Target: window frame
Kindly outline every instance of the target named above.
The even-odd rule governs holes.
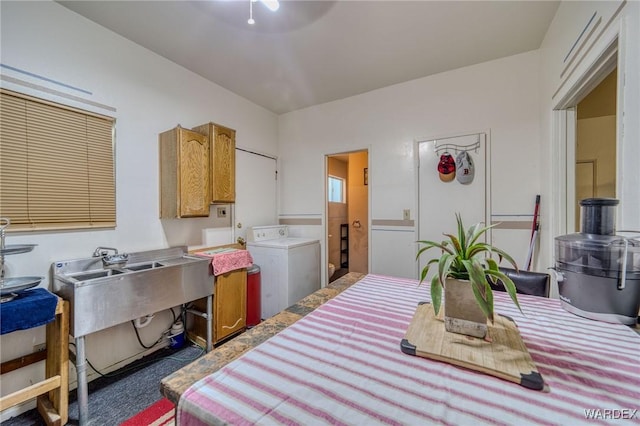
[[[338,203],[343,204],[347,204],[346,183],[346,178],[338,176],[332,175],[328,175],[327,182],[328,191],[327,192],[327,198],[328,202]],[[335,201],[331,199],[331,190],[332,186],[331,183],[331,179],[333,179],[340,182],[341,201]]]
[[[51,230],[92,230],[116,227],[115,136],[115,118],[6,89],[0,87],[0,117],[2,124],[0,131],[0,216],[6,216],[12,221],[6,232],[44,231]]]

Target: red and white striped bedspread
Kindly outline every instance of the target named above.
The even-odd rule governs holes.
[[[504,293],[495,294],[496,312],[511,316],[517,323],[524,341],[550,391],[544,392],[527,389],[516,384],[444,363],[403,354],[400,345],[418,302],[429,300],[429,285],[418,286],[417,281],[369,274],[362,280],[285,330],[189,388],[180,399],[177,416],[178,425],[249,424],[353,425],[390,424],[406,425],[545,424],[571,425],[584,424],[640,424],[640,386],[640,336],[628,327],[583,319],[563,310],[557,300],[519,296],[526,318],[511,303]]]

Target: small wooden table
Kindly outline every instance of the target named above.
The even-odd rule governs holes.
[[[30,399],[37,398],[37,408],[47,425],[63,425],[67,423],[68,417],[68,399],[69,375],[68,354],[69,330],[69,303],[59,297],[56,307],[55,320],[46,325],[46,340],[47,344],[45,368],[45,379],[22,389],[0,398],[0,412]],[[31,364],[39,360],[36,356],[30,361],[25,361],[24,357],[14,360],[8,361],[2,364],[2,374]]]

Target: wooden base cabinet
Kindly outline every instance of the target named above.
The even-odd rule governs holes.
[[[246,268],[241,270],[233,271],[216,277],[216,283],[214,295],[214,311],[213,340],[214,344],[246,328],[246,295],[247,279]]]
[[[235,145],[236,131],[232,129],[213,123],[208,123],[194,128],[193,130],[208,137],[210,144],[210,195],[211,203],[235,203]]]
[[[201,134],[178,126],[159,135],[160,175],[160,219],[170,218],[203,217],[209,216],[210,206],[210,162],[209,158],[210,150],[208,138]]]
[[[242,331],[246,328],[246,299],[247,277],[246,269],[240,269],[215,277],[213,303],[213,331],[212,342],[214,345],[227,338]],[[190,333],[190,337],[201,343],[206,342],[206,321],[202,318],[197,316],[193,318],[193,322]],[[202,312],[206,312],[206,299],[200,299],[194,302],[194,307]]]

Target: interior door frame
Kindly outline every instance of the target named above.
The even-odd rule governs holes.
[[[553,202],[551,221],[552,237],[575,232],[575,174],[577,114],[575,106],[617,67],[618,68],[617,87],[616,140],[617,151],[616,172],[616,194],[620,194],[620,157],[621,131],[623,124],[624,86],[622,57],[619,53],[622,25],[607,34],[600,49],[594,51],[594,56],[590,61],[584,59],[587,65],[582,72],[577,75],[573,83],[561,94],[552,111],[552,169],[551,190]],[[547,240],[547,250],[553,254],[554,237]],[[618,217],[621,214],[618,208]]]
[[[367,237],[368,241],[367,248],[367,259],[368,269],[370,272],[372,263],[371,255],[372,251],[371,249],[372,233],[371,226],[372,220],[371,216],[372,208],[372,198],[371,196],[372,190],[371,155],[372,148],[371,145],[363,148],[346,151],[327,153],[323,153],[323,193],[322,234],[324,248],[321,251],[321,288],[324,288],[329,282],[329,278],[327,274],[329,259],[328,222],[329,213],[328,210],[328,195],[329,157],[339,155],[347,155],[352,153],[367,152],[367,167],[368,173],[367,180],[367,209],[368,213],[367,228]]]
[[[491,128],[478,130],[464,131],[449,133],[445,133],[434,136],[416,138],[413,145],[414,159],[414,183],[415,193],[414,197],[415,225],[414,230],[415,236],[414,241],[420,240],[420,174],[419,170],[420,164],[420,143],[426,143],[431,141],[461,137],[477,134],[485,134],[485,177],[485,207],[484,218],[485,224],[490,225],[492,220],[491,199]],[[492,231],[490,228],[485,234],[486,242],[492,244]],[[415,277],[419,279],[421,266],[419,262],[415,262]],[[416,244],[416,253],[419,248]]]

